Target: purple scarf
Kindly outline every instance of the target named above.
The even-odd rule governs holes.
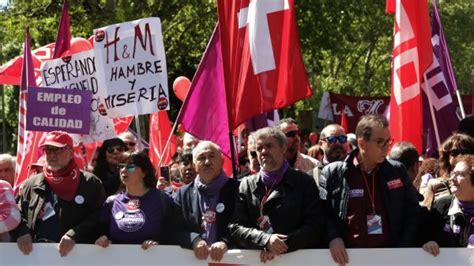
[[[289,167],[288,163],[285,159],[281,168],[275,171],[270,172],[262,169],[260,171],[260,175],[262,179],[262,182],[268,187],[273,187],[281,182],[285,174]]]
[[[474,246],[474,202],[467,202],[458,200],[459,207],[460,207],[466,217],[468,217],[467,221],[468,221],[467,227],[468,226],[469,226],[467,239],[466,239],[468,247],[469,246]]]
[[[213,181],[209,184],[202,183],[199,174],[195,179],[195,185],[198,192],[198,200],[200,208],[201,214],[204,216],[208,210],[213,211],[215,215],[216,207],[219,200],[219,195],[220,191],[225,184],[228,180],[228,178],[224,172],[222,171],[220,175]],[[206,231],[206,242],[210,245],[217,241],[217,226],[216,222],[208,224],[203,217],[203,227]]]
[[[462,201],[458,200],[459,206],[463,212],[464,213],[470,217],[473,217],[474,215],[474,202],[470,202]]]

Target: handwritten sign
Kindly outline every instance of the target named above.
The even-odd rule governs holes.
[[[28,88],[27,111],[27,119],[26,130],[45,131],[61,130],[72,133],[88,133],[90,128],[90,117],[89,112],[92,93],[88,91],[69,90],[49,88],[40,88],[33,87]]]
[[[86,143],[113,138],[116,134],[114,127],[113,119],[108,116],[99,106],[100,101],[98,80],[95,62],[94,52],[92,49],[84,52],[77,53],[67,57],[44,61],[41,66],[41,75],[44,87],[50,87],[77,90],[84,90],[92,92],[92,98],[89,105],[90,121],[90,131],[82,135],[73,135],[74,143]]]
[[[96,58],[96,65],[99,78],[98,83],[102,108],[112,117],[120,117],[152,113],[161,110],[169,110],[169,97],[167,79],[167,71],[160,18],[146,18],[135,21],[112,25],[94,30],[94,50]]]

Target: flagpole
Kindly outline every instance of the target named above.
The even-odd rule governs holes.
[[[237,166],[235,162],[236,162],[235,153],[235,143],[234,136],[231,130],[229,133],[230,146],[231,154],[232,166],[233,178],[237,179]]]
[[[466,115],[465,112],[461,97],[459,90],[456,90],[455,92],[457,97],[458,103],[460,108],[462,119],[464,119]]]
[[[171,130],[164,148],[163,150],[159,161],[158,168],[161,167],[162,161],[162,160],[164,157],[163,155],[167,150],[169,146],[171,139],[176,128],[178,123],[177,122],[178,120],[176,119]],[[177,117],[179,117],[184,105],[184,104],[182,105]]]
[[[137,131],[138,138],[138,142],[137,144],[139,145],[138,150],[141,150],[142,143],[141,138],[142,138],[140,124],[139,119],[139,115],[135,115],[135,124]]]
[[[438,148],[441,144],[440,141],[439,133],[437,123],[432,103],[431,95],[428,91],[428,86],[427,82],[428,82],[427,74],[426,70],[424,74],[423,74],[425,82],[421,85],[425,88],[425,92],[427,96],[430,109],[430,112],[434,130],[435,135],[437,144]]]

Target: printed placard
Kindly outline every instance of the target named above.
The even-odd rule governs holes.
[[[92,91],[69,90],[50,88],[45,88],[29,87],[27,99],[27,116],[26,129],[32,131],[49,131],[60,130],[72,133],[88,133],[90,128],[90,103],[92,96]]]
[[[152,17],[129,22],[112,25],[94,30],[94,48],[98,75],[100,100],[103,107],[111,117],[120,117],[152,113],[162,110],[169,110],[169,97],[167,79],[167,71],[160,18]]]

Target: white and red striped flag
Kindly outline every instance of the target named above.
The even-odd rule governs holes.
[[[33,62],[30,45],[29,30],[30,29],[26,28],[25,37],[24,51],[21,79],[19,101],[19,113],[18,134],[17,157],[14,187],[15,192],[17,193],[20,186],[28,176],[29,172],[29,166],[32,162],[36,162],[37,152],[33,152],[37,149],[37,145],[33,145],[39,141],[34,139],[39,137],[33,131],[26,131],[26,103],[28,88],[32,86],[37,87],[34,72]]]
[[[432,63],[432,53],[428,7],[427,0],[387,0],[386,5],[386,9],[387,13],[395,13],[394,34],[394,39],[392,55],[392,90],[390,104],[390,131],[395,141],[407,141],[412,143],[417,148],[418,152],[422,153],[422,133],[423,125],[422,106],[421,87],[423,80],[423,75],[425,71]]]

